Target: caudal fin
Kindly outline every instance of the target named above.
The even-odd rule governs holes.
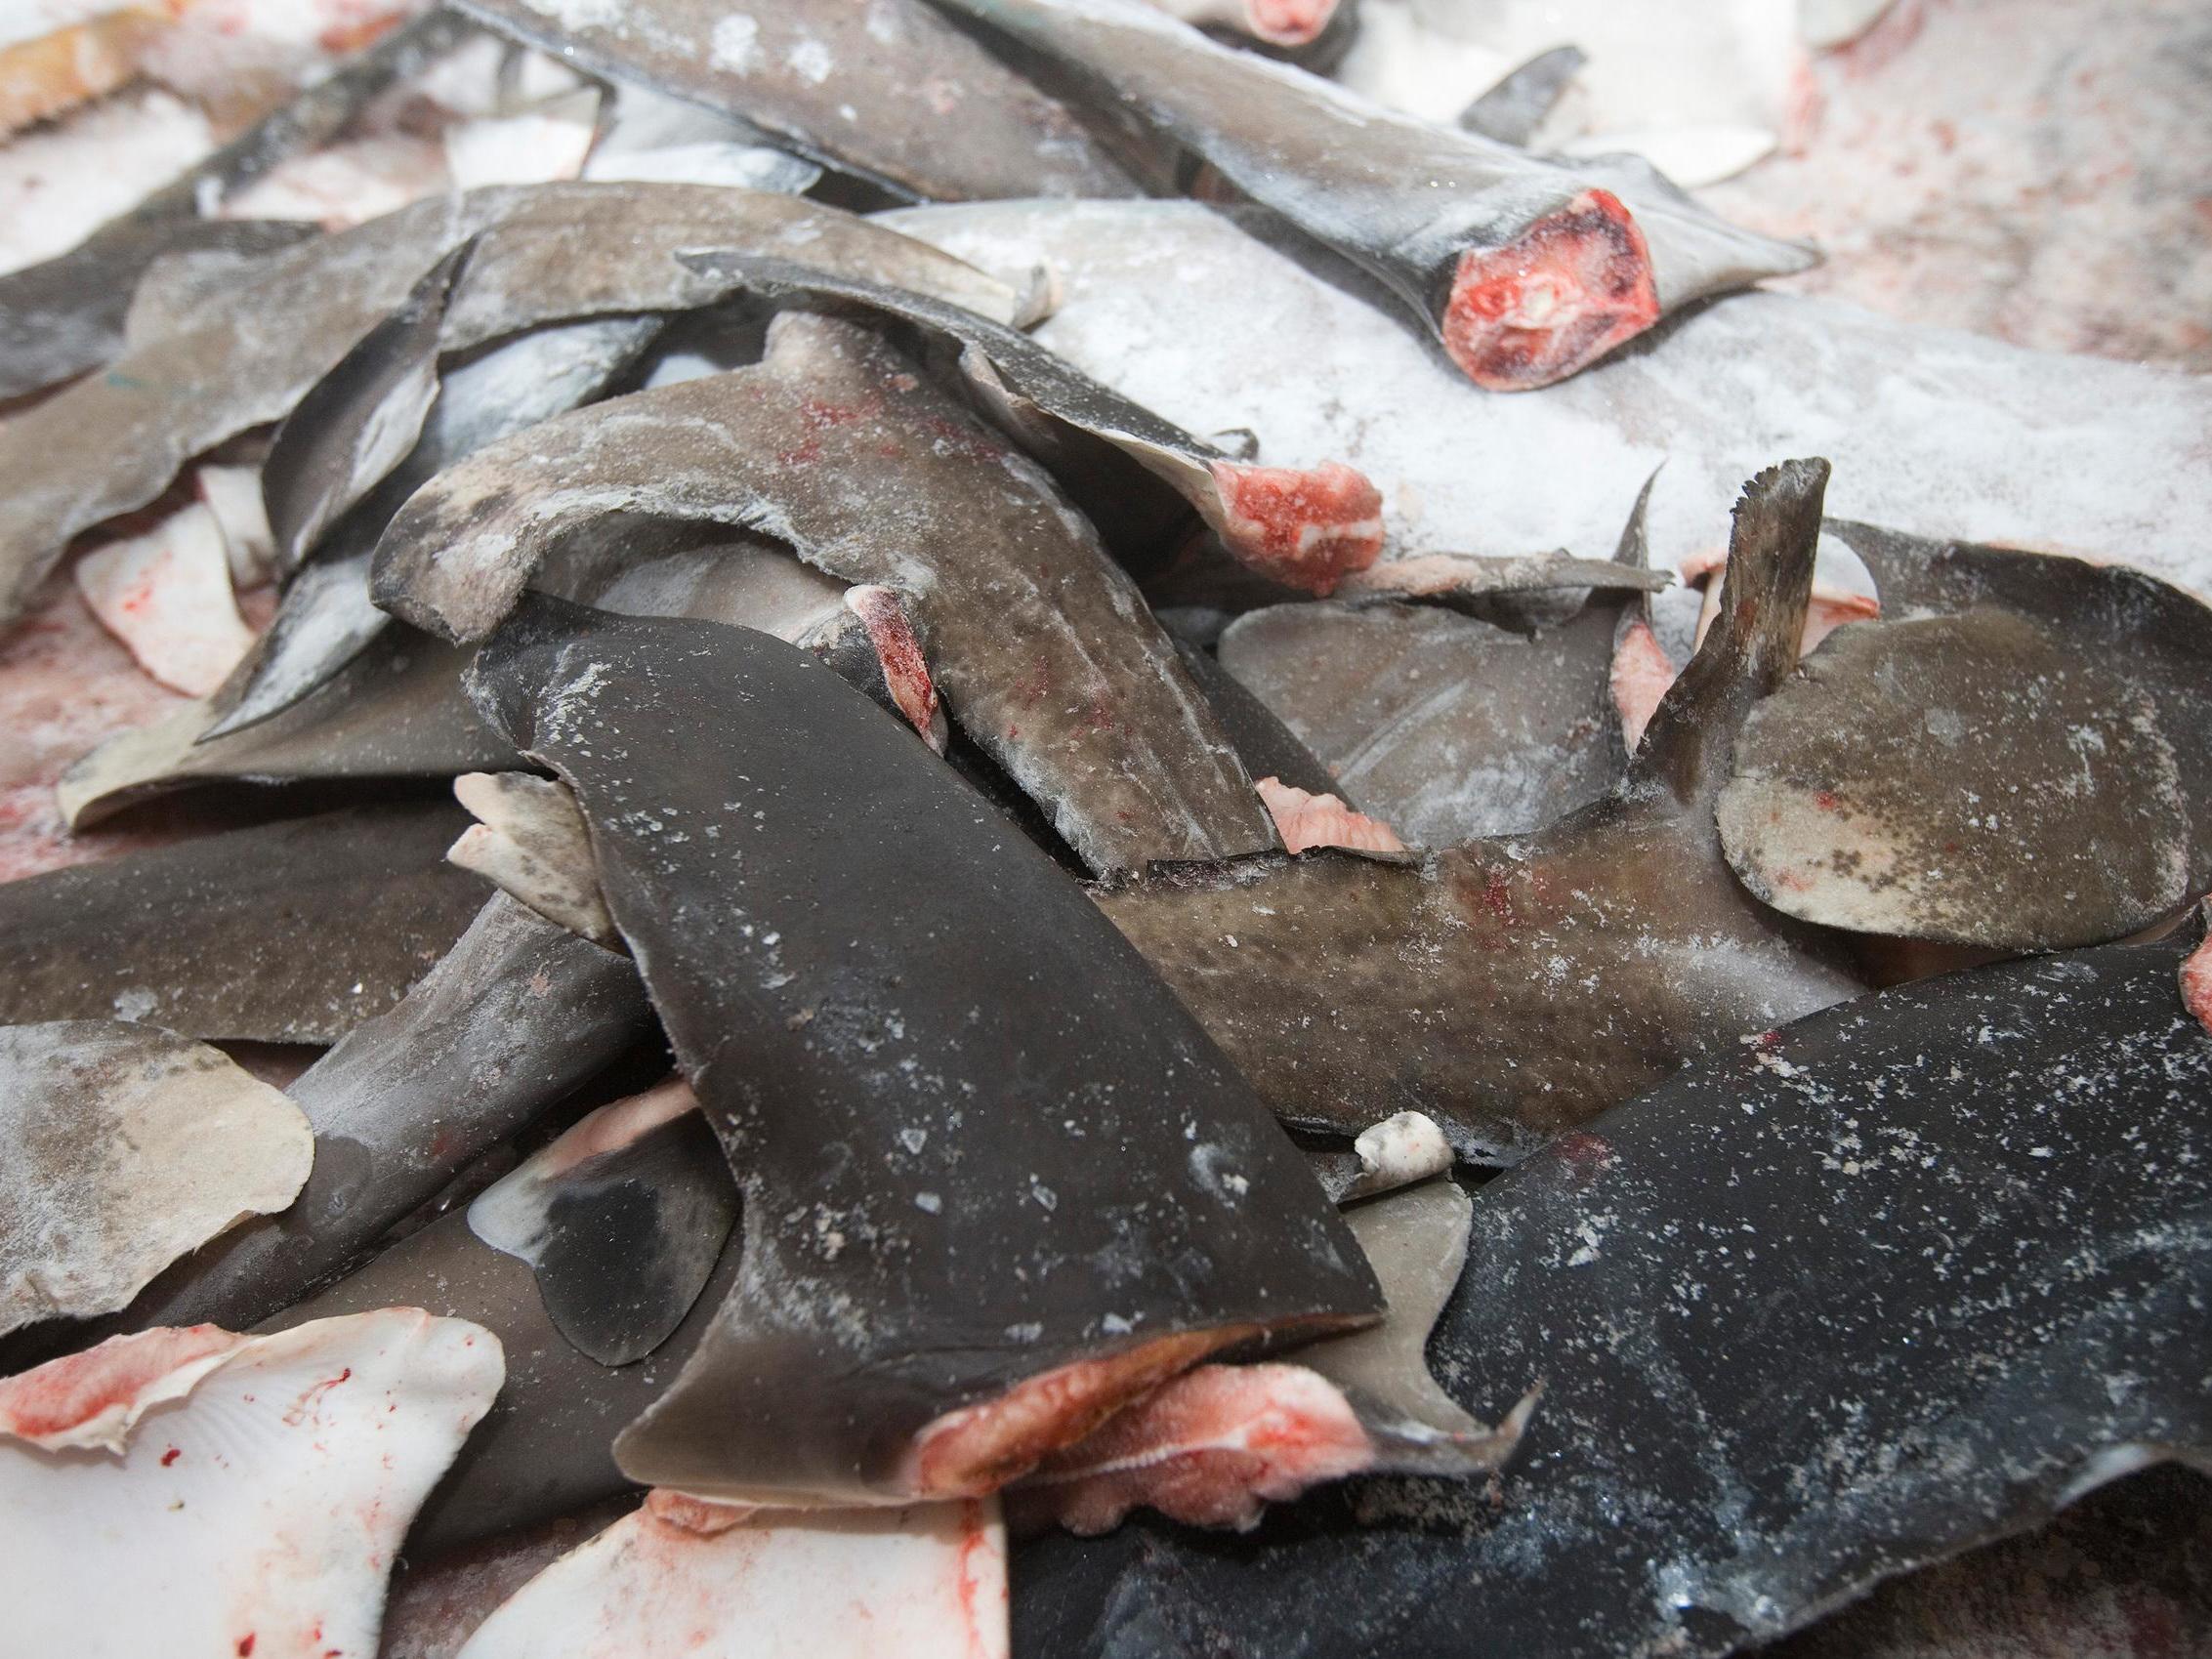
[[[1736,505],[1718,615],[1698,649],[1653,713],[1630,770],[1630,789],[1664,789],[1685,805],[1712,799],[1726,781],[1734,739],[1754,704],[1777,687],[1795,664],[1811,594],[1823,497],[1831,467],[1823,458],[1785,461],[1754,477]]]

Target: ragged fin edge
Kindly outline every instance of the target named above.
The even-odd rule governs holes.
[[[1754,705],[1777,687],[1794,666],[1811,596],[1824,492],[1831,469],[1826,459],[1809,458],[1781,462],[1751,478],[1733,509],[1731,547],[1718,616],[1706,639],[1661,699],[1631,764],[1626,789],[1634,797],[1666,792],[1682,805],[1710,804],[1728,778],[1734,739]]]

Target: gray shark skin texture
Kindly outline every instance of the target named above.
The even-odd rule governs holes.
[[[327,1044],[396,1004],[459,937],[486,897],[486,884],[446,864],[443,850],[470,820],[455,808],[435,803],[357,808],[212,835],[0,885],[0,1023],[116,1017],[143,1020],[192,1038]]]
[[[1216,45],[1194,29],[1129,0],[937,0],[942,8],[1002,32],[1094,86],[1101,103],[1128,107],[1216,167],[1237,188],[1375,275],[1433,331],[1454,362],[1479,385],[1498,391],[1535,388],[1568,376],[1694,299],[1812,266],[1811,250],[1735,228],[1703,210],[1648,167],[1560,165],[1468,132],[1455,132],[1396,113],[1308,73]]]
[[[2174,993],[2187,939],[2006,963],[1901,987],[1813,1016],[1698,1065],[1565,1138],[1477,1194],[1469,1266],[1430,1351],[1457,1397],[1477,1402],[1537,1371],[1547,1392],[1493,1500],[1421,1482],[1378,1482],[1299,1506],[1243,1542],[1205,1541],[1141,1521],[1106,1541],[1038,1540],[1014,1565],[1016,1653],[1098,1659],[1198,1650],[1231,1659],[1326,1659],[1356,1654],[1714,1659],[1808,1624],[1889,1577],[2034,1525],[2099,1483],[2166,1458],[2211,1464],[2212,1200],[2198,1175],[2212,1144],[2212,1038]]]
[[[319,233],[307,223],[213,220],[202,216],[203,191],[233,191],[288,157],[332,140],[368,101],[446,52],[469,32],[463,21],[435,9],[341,65],[240,136],[64,254],[0,277],[0,402],[53,385],[106,362],[125,350],[126,318],[140,275],[163,256],[197,251],[243,257],[278,249]]]
[[[1131,583],[1041,470],[916,375],[907,361],[867,331],[824,317],[786,312],[772,327],[767,356],[756,365],[613,399],[494,444],[432,481],[394,520],[376,554],[373,591],[386,608],[449,638],[480,639],[494,627],[562,538],[619,513],[726,524],[772,534],[839,581],[888,585],[905,601],[952,718],[1050,812],[1061,835],[1095,870],[1139,868],[1149,860],[1225,854],[1275,846],[1272,822],[1207,707]]]
[[[1759,898],[1805,921],[1870,933],[2014,952],[2106,942],[2141,931],[2177,909],[2211,878],[2212,848],[2192,846],[2191,822],[2212,806],[2212,770],[2187,778],[2155,697],[2122,653],[2083,653],[2078,643],[2006,610],[1982,607],[1952,615],[1851,623],[1824,642],[1745,726],[1716,816],[1732,867]],[[2197,675],[2212,691],[2212,660]]]
[[[1318,852],[1171,870],[1099,893],[1099,902],[1289,1123],[1353,1132],[1408,1107],[1436,1119],[1463,1159],[1512,1163],[1551,1136],[1649,1088],[1683,1063],[1753,1032],[1850,997],[1863,988],[1831,946],[1744,893],[1726,864],[1711,815],[1737,731],[1754,705],[1789,673],[1810,589],[1826,463],[1803,460],[1761,473],[1737,507],[1723,613],[1659,708],[1620,786],[1608,797],[1533,835],[1489,839],[1413,858]]]
[[[742,1265],[732,1292],[677,1383],[616,1444],[626,1473],[698,1494],[803,1504],[875,1504],[995,1487],[1138,1391],[1233,1341],[1318,1335],[1372,1320],[1380,1294],[1342,1223],[1248,1088],[1051,859],[1019,841],[911,735],[807,654],[767,636],[707,623],[614,618],[534,595],[479,656],[473,684],[488,718],[573,789],[590,825],[607,904],[744,1191]]]
[[[1125,172],[1069,112],[917,0],[877,0],[866,7],[838,0],[801,0],[740,12],[712,0],[639,0],[569,22],[560,5],[532,0],[461,0],[462,10],[506,32],[614,80],[635,83],[754,124],[806,154],[914,199],[1130,195],[1138,192]]]
[[[80,381],[13,419],[0,442],[0,623],[14,618],[78,532],[156,499],[187,461],[242,431],[283,417],[414,294],[422,277],[474,238],[468,273],[447,300],[440,348],[454,352],[538,323],[602,314],[688,309],[725,294],[670,258],[683,245],[798,246],[808,259],[872,278],[913,282],[1011,317],[1021,305],[1010,289],[956,260],[841,211],[775,193],[710,187],[621,183],[492,187],[415,203],[378,219],[254,262],[236,284],[216,286],[97,376]]]
[[[77,1348],[120,1331],[209,1322],[239,1330],[269,1318],[359,1264],[393,1226],[438,1193],[467,1163],[514,1136],[650,1031],[650,1014],[629,959],[580,939],[495,892],[455,945],[396,1006],[354,1028],[286,1090],[315,1132],[315,1158],[308,1182],[290,1208],[232,1230],[157,1277],[120,1315],[43,1334],[40,1348],[0,1348],[0,1371],[13,1371],[52,1355],[55,1342]]]

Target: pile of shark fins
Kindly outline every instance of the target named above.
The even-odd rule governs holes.
[[[1729,1653],[2160,1459],[2212,1462],[2203,1301],[2212,1290],[2212,609],[2139,571],[1825,519],[1826,461],[1782,460],[1747,483],[1679,672],[1654,616],[1644,493],[1617,547],[1482,558],[1393,547],[1396,502],[1343,460],[1184,428],[1041,344],[1053,273],[981,268],[840,204],[1205,190],[1359,269],[1479,388],[1523,391],[1577,373],[1678,309],[1809,257],[1721,223],[1634,163],[1556,159],[1387,112],[1317,77],[1352,12],[1327,0],[807,0],[779,9],[470,0],[409,21],[73,251],[0,281],[1,624],[35,613],[74,551],[76,588],[184,701],[82,756],[55,790],[72,836],[0,892],[0,1552],[25,1641],[265,1659],[376,1652],[386,1601],[486,1554],[466,1656],[747,1649],[910,1654]],[[474,39],[480,24],[606,78],[582,178],[456,188],[346,229],[204,215]],[[714,133],[711,175],[621,171],[625,122]],[[258,639],[231,598],[279,589]]]

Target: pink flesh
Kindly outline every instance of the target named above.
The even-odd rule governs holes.
[[[1539,221],[1504,247],[1467,250],[1461,257],[1440,326],[1446,353],[1476,384],[1494,392],[1534,389],[1565,378],[1649,327],[1661,314],[1645,239],[1631,213],[1611,192],[1593,188]]]
[[[914,1438],[905,1472],[905,1489],[920,1498],[981,1497],[1023,1474],[1052,1453],[1081,1439],[1114,1412],[1215,1350],[1257,1334],[1257,1327],[1240,1326],[1168,1336],[1103,1359],[1079,1361],[1029,1378],[994,1399],[950,1412],[925,1427]]]
[[[1649,723],[1678,672],[1649,624],[1639,619],[1628,626],[1617,643],[1610,669],[1610,685],[1613,702],[1621,720],[1625,744],[1630,753],[1634,753]]]
[[[1257,1523],[1266,1503],[1292,1500],[1315,1484],[1345,1477],[1373,1466],[1376,1451],[1339,1389],[1315,1373],[1293,1364],[1204,1365],[1175,1380],[1108,1422],[1097,1434],[1047,1461],[1023,1495],[1070,1530],[1087,1536],[1110,1530],[1136,1507],[1147,1506],[1185,1523],[1246,1529]]]
[[[1285,850],[1294,854],[1318,847],[1334,847],[1370,851],[1403,851],[1404,844],[1387,824],[1352,809],[1334,794],[1315,795],[1271,776],[1257,780],[1255,787],[1272,814]]]
[[[665,1526],[704,1537],[716,1536],[736,1526],[758,1511],[759,1506],[703,1499],[666,1488],[652,1488],[644,1503],[647,1514]]]
[[[227,1354],[246,1339],[208,1324],[182,1328],[161,1328],[111,1338],[92,1348],[0,1381],[0,1432],[48,1448],[83,1443],[108,1443],[150,1404],[167,1395],[152,1390],[194,1364]]]
[[[650,1090],[612,1102],[589,1113],[529,1161],[540,1179],[550,1179],[598,1155],[627,1146],[651,1130],[699,1107],[697,1098],[682,1078],[672,1078]]]
[[[1382,496],[1374,484],[1356,470],[1333,461],[1312,469],[1273,468],[1219,461],[1210,464],[1225,518],[1223,536],[1232,553],[1251,568],[1278,582],[1326,597],[1347,572],[1364,569],[1378,559],[1383,543]]]
[[[939,700],[917,637],[902,602],[895,590],[878,585],[863,585],[849,589],[844,601],[865,626],[893,696],[901,713],[932,747],[941,753],[946,739],[939,713]]]
[[[1337,0],[1245,0],[1245,12],[1250,31],[1259,38],[1273,44],[1290,46],[1306,44],[1316,38],[1328,24],[1336,10]]]
[[[2184,1005],[2212,1035],[2212,933],[2206,939],[2195,948],[2180,969],[2179,981]]]

